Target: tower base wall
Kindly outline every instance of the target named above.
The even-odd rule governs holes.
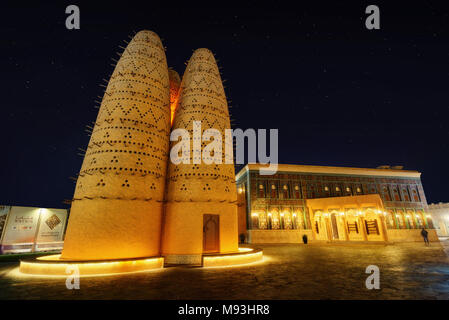
[[[165,258],[166,263],[187,264],[195,264],[201,261],[201,257],[203,253],[203,215],[208,214],[219,215],[219,253],[225,253],[238,252],[238,232],[237,209],[236,204],[207,202],[171,202],[166,205],[164,228],[162,244],[162,254]]]
[[[71,212],[70,223],[67,230],[61,259],[74,260],[98,260],[136,258],[160,255],[160,234],[162,203],[152,201],[132,200],[120,200],[85,199],[73,202]]]

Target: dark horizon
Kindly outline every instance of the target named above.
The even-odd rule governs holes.
[[[428,203],[449,202],[449,193],[445,191],[444,181],[449,179],[449,166],[445,165],[449,154],[449,124],[443,120],[449,117],[447,86],[449,75],[449,10],[442,5],[427,3],[395,3],[379,2],[302,4],[299,9],[287,4],[265,4],[259,1],[250,1],[238,7],[227,3],[221,7],[202,6],[198,3],[184,8],[171,4],[160,7],[128,1],[126,7],[109,2],[62,2],[58,4],[20,4],[2,1],[1,56],[3,63],[1,126],[3,147],[0,204],[64,208],[63,200],[72,198],[75,184],[69,177],[75,177],[81,167],[82,157],[77,155],[78,148],[86,149],[89,138],[83,129],[96,118],[95,101],[102,97],[104,88],[99,86],[111,75],[116,54],[134,32],[145,29],[158,33],[166,47],[168,64],[181,74],[194,49],[205,47],[214,52],[222,71],[227,97],[232,107],[233,128],[279,128],[279,163],[375,168],[381,165],[403,165],[405,170],[422,171],[422,182]],[[79,5],[81,13],[81,30],[65,29],[65,8],[70,4]],[[374,3],[380,7],[381,30],[365,29],[365,7]]]

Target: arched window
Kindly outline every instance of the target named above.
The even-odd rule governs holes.
[[[414,218],[413,216],[413,212],[407,211],[406,215],[405,213],[405,218],[407,222],[409,229],[411,229],[415,228],[415,224],[413,218]]]
[[[271,185],[271,198],[277,198],[277,189],[275,184],[273,182]]]
[[[425,223],[424,218],[422,214],[423,213],[417,212],[415,214],[417,224],[417,228],[420,228],[425,227]]]
[[[414,190],[413,188],[412,192],[413,196],[413,200],[416,202],[420,202],[419,196],[415,188]]]
[[[400,201],[399,191],[398,191],[397,187],[393,187],[393,193],[395,202],[396,201]]]
[[[387,228],[392,229],[396,227],[396,225],[394,217],[394,212],[392,210],[388,210],[387,213],[386,224],[387,222]]]
[[[410,202],[410,197],[408,191],[406,187],[402,188],[402,194],[404,201]]]
[[[295,185],[294,188],[294,198],[296,199],[300,199],[300,192],[299,185]]]
[[[293,213],[292,218],[292,229],[298,229],[298,218],[296,213]]]
[[[391,201],[391,198],[388,187],[387,186],[383,186],[382,188],[382,192],[384,197],[386,201]]]
[[[286,199],[290,198],[289,192],[289,188],[288,184],[284,184],[282,188],[282,194],[284,199]]]
[[[264,198],[265,196],[265,187],[263,183],[259,183],[258,191],[259,191],[258,193],[260,198]]]
[[[402,211],[398,210],[396,213],[396,218],[398,222],[400,230],[401,229],[406,229],[406,226],[404,218]]]

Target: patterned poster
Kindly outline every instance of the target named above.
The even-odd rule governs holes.
[[[63,239],[63,235],[67,218],[67,210],[63,209],[42,209],[41,215],[39,229],[36,241],[39,243],[46,243],[62,241]]]
[[[19,207],[13,206],[10,211],[8,221],[5,227],[2,241],[2,245],[7,245],[23,243],[30,243],[34,242],[35,238],[36,229],[40,213],[42,209],[38,208],[24,207]]]

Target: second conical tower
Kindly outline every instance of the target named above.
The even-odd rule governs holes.
[[[232,140],[226,147],[225,136],[225,130],[231,128],[227,102],[220,74],[214,57],[211,51],[207,49],[197,49],[190,59],[182,79],[172,130],[186,129],[190,136],[190,164],[169,162],[167,178],[165,218],[163,223],[162,254],[165,258],[167,263],[188,264],[200,263],[203,253],[214,253],[237,252],[238,248],[236,190],[234,168],[232,161]],[[216,129],[222,137],[222,147],[219,156],[223,159],[221,164],[206,164],[201,158],[201,154],[205,149],[209,142],[203,141],[200,145],[200,152],[195,152],[193,144],[198,142],[198,133],[200,137],[207,129]],[[201,128],[195,127],[193,122],[200,123]],[[231,150],[231,160],[226,152],[226,150]],[[171,147],[178,142],[172,142]]]

